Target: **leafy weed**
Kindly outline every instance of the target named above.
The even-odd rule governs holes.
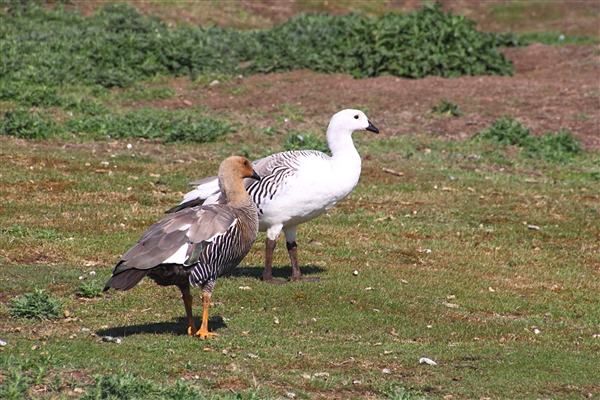
[[[530,134],[530,129],[526,127],[511,117],[505,117],[495,121],[490,128],[479,132],[475,137],[495,140],[504,145],[517,146],[523,148],[523,153],[532,158],[539,159],[550,162],[563,162],[567,160],[571,157],[582,153],[579,141],[573,136],[571,132],[561,129],[556,133],[547,133],[536,137]]]
[[[437,104],[432,107],[432,112],[436,114],[442,115],[455,116],[459,116],[463,114],[462,110],[455,104],[444,100]]]
[[[62,302],[58,299],[53,298],[48,292],[40,289],[35,289],[33,293],[26,294],[15,299],[12,299],[9,306],[11,315],[16,318],[59,319],[62,314]]]

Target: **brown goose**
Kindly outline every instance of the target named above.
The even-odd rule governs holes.
[[[239,264],[249,251],[256,237],[258,230],[258,216],[256,206],[247,193],[243,182],[244,178],[260,179],[249,161],[242,157],[230,157],[223,161],[219,169],[218,177],[220,189],[224,195],[219,204],[204,205],[183,209],[162,219],[151,226],[144,234],[138,243],[127,252],[117,264],[111,277],[104,287],[104,292],[112,287],[119,291],[129,290],[147,275],[159,285],[164,286],[176,285],[181,291],[188,322],[188,334],[208,338],[219,335],[208,331],[208,311],[216,279],[230,271]],[[191,286],[202,286],[203,311],[201,328],[197,331],[193,320]]]

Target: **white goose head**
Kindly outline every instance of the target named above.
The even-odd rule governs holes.
[[[371,131],[375,133],[379,133],[379,130],[373,125],[362,111],[353,109],[346,109],[341,111],[340,111],[333,116],[328,127],[328,133],[336,133],[338,132],[351,133],[356,131],[365,130]]]
[[[354,157],[359,157],[352,140],[352,133],[356,131],[367,130],[379,134],[379,130],[373,125],[362,111],[353,109],[345,109],[335,114],[331,120],[327,130],[327,139],[329,147],[334,157],[346,155]]]

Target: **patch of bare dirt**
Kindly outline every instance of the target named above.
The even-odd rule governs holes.
[[[556,47],[534,44],[526,48],[511,48],[503,52],[514,63],[516,72],[512,77],[487,76],[463,77],[448,79],[437,77],[410,79],[387,77],[357,80],[345,75],[324,75],[305,70],[280,74],[256,75],[229,83],[194,89],[187,78],[175,78],[169,83],[179,94],[178,98],[148,102],[139,102],[134,105],[178,109],[193,106],[206,106],[213,110],[244,118],[264,118],[266,124],[271,123],[276,115],[280,115],[281,105],[287,103],[300,109],[303,117],[311,118],[324,128],[332,114],[344,108],[364,108],[383,135],[429,134],[454,139],[468,138],[491,125],[493,121],[506,115],[513,117],[531,129],[532,134],[537,135],[562,129],[568,130],[581,140],[585,148],[600,149],[600,57],[595,46],[570,46]],[[443,100],[457,104],[464,113],[461,117],[437,116],[431,113],[432,107]]]
[[[586,148],[600,149],[600,66],[598,45],[552,47],[535,44],[523,49],[507,49],[503,52],[515,64],[516,74],[512,77],[481,76],[446,79],[435,77],[415,80],[390,77],[356,80],[344,75],[322,75],[307,71],[297,71],[281,74],[257,75],[230,83],[201,88],[191,88],[188,78],[171,79],[169,83],[179,94],[178,98],[129,104],[133,107],[148,106],[176,109],[200,105],[224,112],[244,123],[248,118],[259,119],[262,124],[268,127],[284,102],[299,107],[304,117],[312,119],[310,126],[299,126],[295,129],[314,129],[319,126],[325,127],[332,114],[343,108],[355,107],[365,109],[384,135],[421,133],[452,138],[467,138],[490,125],[493,121],[506,115],[514,117],[529,128],[534,135],[566,129],[580,139]],[[213,1],[200,2],[186,1],[169,4],[142,0],[130,0],[130,4],[147,14],[160,15],[165,22],[197,24],[215,23],[224,26],[263,28],[281,23],[302,11],[323,11],[338,14],[354,11],[374,13],[408,11],[422,6],[422,2],[415,0],[392,0],[375,4],[366,2],[234,1],[221,3]],[[600,35],[600,3],[593,1],[560,1],[543,3],[504,1],[475,2],[464,0],[442,0],[443,8],[458,14],[463,14],[476,21],[478,29],[485,31],[560,31],[571,35]],[[430,108],[443,100],[457,103],[464,113],[461,117],[434,116]],[[96,8],[104,6],[104,2],[75,0],[74,4],[87,15],[92,14]]]
[[[262,29],[282,23],[300,12],[326,12],[339,15],[351,12],[357,12],[378,15],[388,12],[408,12],[422,7],[424,2],[420,0],[356,1],[319,1],[291,0],[287,1],[267,0],[235,0],[223,1],[213,0],[203,1],[183,0],[175,2],[167,2],[143,0],[129,0],[124,1],[146,14],[158,16],[167,23],[193,25],[215,25],[246,29]],[[600,36],[599,16],[600,12],[600,5],[597,1],[581,0],[533,2],[517,2],[511,0],[478,1],[466,0],[439,0],[444,10],[464,15],[477,22],[477,28],[484,31],[505,31],[510,30],[519,32],[538,31],[555,31],[578,36]],[[104,7],[107,3],[101,0],[73,0],[70,7],[76,7],[85,15],[91,15],[98,9]],[[49,0],[49,4],[63,4],[55,0]]]

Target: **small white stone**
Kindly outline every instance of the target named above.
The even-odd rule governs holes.
[[[359,273],[358,270],[354,270],[353,273],[354,276],[358,276]]]
[[[388,368],[383,368],[382,371],[385,374],[391,374],[391,370]]]

